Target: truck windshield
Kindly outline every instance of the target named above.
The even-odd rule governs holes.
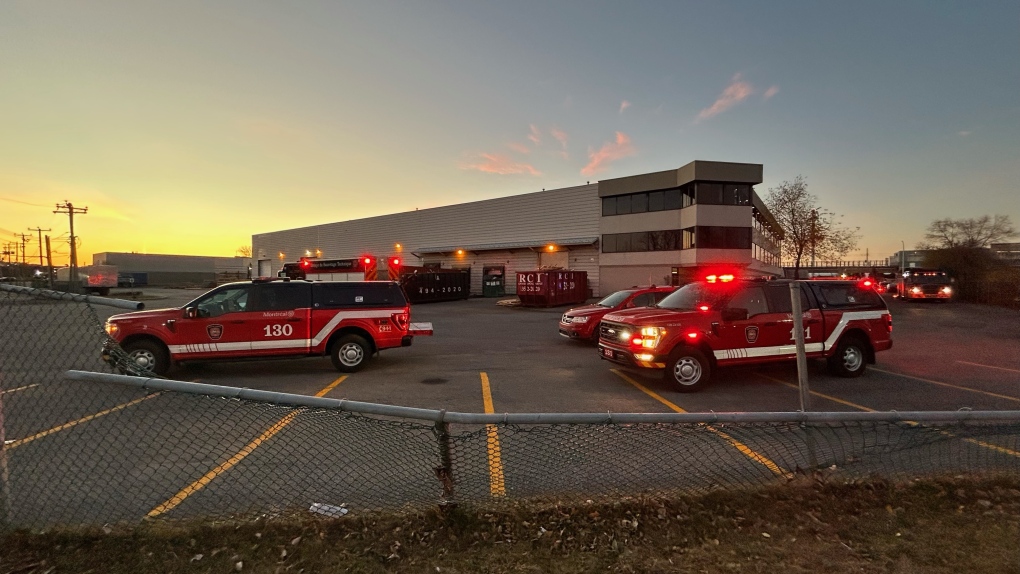
[[[702,305],[715,306],[730,290],[724,289],[719,286],[710,286],[705,283],[690,283],[673,292],[660,301],[655,307],[679,310],[695,310]]]
[[[612,308],[617,306],[623,302],[633,291],[628,290],[624,290],[613,293],[596,303],[597,306]]]

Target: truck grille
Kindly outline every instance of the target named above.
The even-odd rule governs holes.
[[[619,342],[620,338],[620,333],[627,329],[627,327],[621,324],[615,323],[609,323],[604,321],[600,323],[599,330],[600,338],[608,341]]]

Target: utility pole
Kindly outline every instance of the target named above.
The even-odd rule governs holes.
[[[87,213],[88,207],[82,208],[75,208],[71,202],[65,200],[64,205],[56,204],[56,210],[52,213],[65,213],[69,215],[70,241],[70,255],[71,259],[69,269],[69,283],[73,285],[76,283],[78,277],[77,272],[77,262],[76,237],[74,234],[74,214],[78,213],[83,214]]]
[[[37,231],[39,240],[39,262],[40,266],[43,266],[43,244],[42,231],[52,231],[52,229],[43,229],[36,227],[38,228],[28,228],[28,230],[33,231]]]
[[[54,272],[53,270],[52,259],[50,237],[48,234],[45,238],[46,250],[47,270],[48,284],[50,289],[53,290],[54,288]]]
[[[26,243],[31,240],[31,236],[21,233],[23,234],[15,234],[21,237],[21,263],[24,264],[26,263]]]

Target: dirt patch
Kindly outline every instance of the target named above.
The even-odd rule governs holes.
[[[302,518],[221,525],[150,524],[127,530],[16,532],[0,538],[0,573],[85,572],[319,572],[323,571],[445,573],[502,572],[865,572],[932,573],[987,572],[1020,573],[1020,477],[979,480],[934,480],[895,484],[882,481],[836,485],[806,483],[778,488],[665,499],[626,498],[577,504],[537,503],[504,504],[489,508],[350,516],[338,519]]]

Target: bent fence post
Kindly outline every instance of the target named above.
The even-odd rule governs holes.
[[[446,411],[442,410],[434,425],[434,433],[438,441],[440,464],[435,470],[436,475],[442,485],[443,491],[440,503],[440,508],[448,508],[456,506],[450,441],[449,424],[445,420]]]

